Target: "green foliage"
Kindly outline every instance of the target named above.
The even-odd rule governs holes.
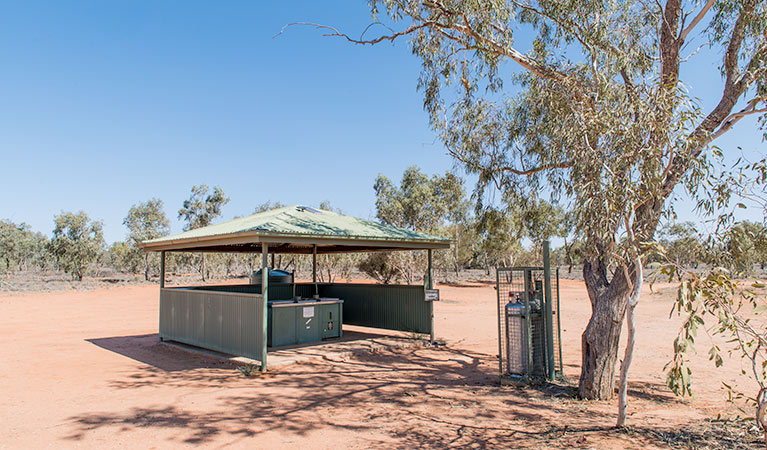
[[[131,272],[135,273],[142,262],[145,270],[145,279],[150,280],[150,259],[153,260],[155,266],[159,266],[159,259],[157,255],[150,255],[138,248],[138,244],[146,240],[167,236],[170,231],[169,222],[163,210],[163,204],[162,200],[154,198],[132,206],[122,223],[128,228],[128,248],[120,249],[121,253],[120,257],[123,267],[129,267]]]
[[[477,193],[501,191],[508,204],[535,207],[534,199],[545,193],[568,204],[575,227],[583,237],[587,259],[618,269],[648,250],[644,243],[652,241],[660,218],[673,213],[673,205],[667,201],[678,183],[695,192],[709,172],[711,162],[703,149],[744,115],[764,113],[767,97],[766,3],[751,0],[715,2],[709,28],[681,19],[695,16],[697,5],[669,2],[664,6],[641,2],[513,2],[382,0],[372,3],[373,15],[386,14],[400,29],[372,43],[410,35],[413,53],[423,61],[419,84],[430,121],[450,153],[465,170],[478,176]],[[730,105],[705,113],[679,80],[683,46],[692,32],[706,35],[725,52],[722,70],[727,86],[719,105]],[[525,55],[516,49],[515,32],[522,26],[534,31],[532,50]],[[725,124],[733,105],[746,96],[749,106]]]
[[[416,165],[405,169],[399,186],[395,186],[387,177],[379,174],[375,182],[377,218],[382,222],[390,225],[433,234],[449,236],[465,246],[472,244],[470,233],[474,231],[465,225],[468,220],[468,203],[465,198],[462,180],[450,171],[442,175],[425,175]],[[415,283],[426,271],[426,258],[423,252],[392,252],[388,253],[373,253],[358,262],[358,268],[374,278],[386,283],[402,278],[409,284]],[[453,252],[450,256],[443,255],[441,259],[458,271],[459,258],[466,255],[466,250]]]
[[[81,211],[77,213],[64,212],[55,217],[55,226],[50,245],[52,254],[56,257],[59,267],[81,282],[88,267],[100,257],[104,246],[103,227],[100,221],[91,221],[85,212]]]
[[[259,205],[255,208],[254,213],[256,213],[268,211],[274,209],[281,208],[287,206],[278,201],[276,202],[268,201],[264,203]]]
[[[767,411],[767,329],[753,318],[766,310],[764,285],[760,282],[749,282],[733,280],[727,270],[718,267],[702,275],[670,264],[663,267],[662,272],[671,278],[678,277],[683,278],[671,314],[677,313],[685,319],[680,331],[674,342],[674,359],[666,365],[668,386],[679,396],[692,395],[692,370],[689,364],[689,354],[695,351],[696,340],[701,329],[713,337],[719,337],[726,342],[728,347],[712,344],[708,352],[709,358],[717,368],[723,365],[722,353],[738,357],[748,362],[747,367],[742,373],[749,376],[755,387],[756,395],[747,395],[724,383],[730,401],[744,400],[755,408],[757,421],[767,437],[767,423],[764,416]]]
[[[143,258],[138,253],[134,247],[123,241],[115,242],[108,248],[105,261],[107,265],[121,272],[137,273],[140,267],[143,262]]]
[[[359,270],[376,280],[384,284],[389,284],[393,281],[396,280],[400,273],[400,270],[392,264],[392,259],[390,255],[386,253],[377,252],[369,254],[369,256],[361,261],[358,266]]]
[[[223,206],[227,204],[230,200],[219,186],[215,186],[210,193],[208,186],[204,185],[192,186],[190,198],[184,201],[182,207],[178,212],[178,218],[183,219],[186,223],[184,230],[192,230],[210,225],[213,221],[221,215]]]
[[[8,220],[2,220],[0,223],[0,257],[4,263],[3,271],[8,272],[15,266],[20,270],[26,270],[31,266],[41,268],[45,267],[49,261],[48,248],[48,241],[46,237],[40,233],[31,231],[29,225],[24,223],[16,224]]]
[[[258,373],[258,366],[254,364],[245,364],[243,365],[238,365],[237,367],[237,371],[241,374],[246,377],[250,377],[254,374]]]
[[[723,262],[731,271],[738,274],[749,275],[753,273],[753,265],[758,262],[764,263],[767,259],[767,231],[763,225],[747,221],[743,221],[730,228],[725,236],[723,244],[723,252],[720,252]]]
[[[514,265],[521,258],[530,263],[539,263],[540,248],[543,241],[553,236],[565,236],[569,230],[564,226],[565,214],[561,206],[539,199],[532,199],[522,207],[508,199],[508,204],[501,209],[486,206],[478,209],[476,217],[470,214],[469,202],[466,198],[461,178],[449,172],[444,175],[427,176],[414,166],[405,170],[399,186],[394,185],[388,178],[379,175],[375,183],[377,217],[384,223],[415,230],[450,237],[454,240],[453,252],[435,252],[434,257],[437,268],[459,272],[461,268],[468,266],[484,267],[488,272],[493,265]],[[394,280],[402,278],[409,284],[415,282],[425,271],[425,257],[416,252],[397,252],[371,258],[364,264],[365,270],[377,279]],[[533,249],[528,252],[522,246],[520,241],[528,237],[533,243]]]
[[[339,254],[332,254],[318,255],[317,260],[317,268],[318,280],[321,282],[333,282],[338,277],[350,279],[353,271],[358,265],[362,259],[362,255],[355,253],[341,253]],[[329,201],[325,200],[318,205],[320,210],[330,211],[343,214],[342,210],[333,207]]]
[[[539,199],[535,203],[524,208],[523,213],[523,218],[526,234],[533,242],[536,250],[540,253],[544,241],[554,237],[562,237],[567,236],[568,232],[565,225],[565,212],[562,206]]]
[[[417,231],[430,232],[436,232],[444,226],[449,219],[459,219],[466,214],[467,207],[462,180],[448,171],[443,175],[434,175],[430,177],[422,173],[418,167],[412,166],[404,171],[399,187],[395,186],[387,177],[379,174],[374,185],[376,196],[376,207],[378,219],[387,224]]]
[[[438,251],[434,252],[435,267],[446,271],[451,269],[457,274],[466,267],[475,267],[479,264],[478,259],[482,253],[482,243],[477,228],[477,223],[475,217],[467,215],[452,223],[448,224],[444,231],[443,235],[451,237],[453,240],[452,250],[448,251]]]
[[[767,119],[767,2],[754,0],[720,1],[710,3],[648,2],[461,1],[380,0],[372,2],[372,16],[385,15],[393,22],[387,35],[362,41],[337,33],[353,42],[373,44],[409,36],[413,53],[423,62],[419,84],[431,124],[450,153],[464,170],[477,176],[476,196],[480,204],[488,193],[502,192],[505,203],[521,210],[543,195],[566,205],[585,250],[584,275],[590,294],[610,293],[590,300],[596,305],[584,337],[585,361],[579,389],[580,396],[595,398],[612,397],[612,374],[602,373],[613,364],[596,363],[596,355],[616,361],[618,340],[608,338],[620,331],[630,284],[628,277],[636,261],[651,252],[659,222],[673,215],[673,192],[682,184],[696,199],[708,195],[699,191],[720,159],[706,151],[712,142],[745,116],[758,114],[763,125]],[[684,62],[697,56],[687,51],[687,43],[699,34],[722,56],[723,89],[705,89],[705,95],[716,95],[712,102],[703,101],[680,78]],[[533,32],[530,52],[522,54],[514,38],[522,28]],[[745,99],[745,108],[734,114],[733,107]],[[717,105],[705,112],[700,104]]]
[[[671,260],[677,265],[685,267],[697,267],[700,263],[705,262],[707,252],[704,246],[704,240],[698,233],[695,224],[691,222],[678,223],[668,224],[660,230],[659,249],[663,254],[663,257]]]
[[[209,225],[217,218],[221,215],[223,206],[229,202],[230,200],[219,186],[215,186],[210,193],[208,186],[204,184],[197,186],[192,186],[190,198],[184,201],[182,207],[178,212],[178,218],[182,218],[187,223],[184,227],[185,231],[204,227]],[[207,258],[202,253],[199,258],[200,262],[199,269],[203,282],[208,275],[205,263]]]
[[[487,268],[498,265],[505,266],[514,266],[514,257],[523,251],[520,241],[522,234],[523,225],[519,216],[497,209],[490,208],[482,211],[478,219],[477,228],[480,238],[484,266]]]
[[[163,210],[163,203],[161,199],[153,198],[149,200],[132,206],[122,223],[129,229],[129,239],[136,243],[161,237],[167,236],[170,230],[169,226],[169,222]]]

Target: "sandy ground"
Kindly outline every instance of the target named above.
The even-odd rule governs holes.
[[[726,361],[724,369],[716,369],[704,357],[709,345],[704,337],[698,347],[701,354],[694,362],[696,399],[678,400],[665,388],[663,367],[670,358],[671,344],[679,328],[679,320],[668,316],[675,287],[656,284],[654,294],[645,289],[637,310],[638,344],[630,383],[630,433],[613,430],[617,403],[577,401],[568,386],[528,389],[498,386],[497,361],[496,296],[491,284],[471,283],[461,286],[440,286],[442,301],[436,305],[436,334],[447,342],[446,347],[399,349],[354,357],[294,364],[261,376],[243,377],[228,362],[157,343],[158,286],[125,286],[86,292],[2,293],[0,301],[0,449],[57,448],[316,448],[320,449],[355,448],[667,448],[667,432],[697,426],[717,414],[732,415],[737,411],[726,403],[720,382],[738,383],[739,361]],[[591,311],[582,281],[562,281],[562,330],[565,371],[571,386],[577,385],[580,363],[580,337]]]

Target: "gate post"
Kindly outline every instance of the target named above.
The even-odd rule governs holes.
[[[555,361],[554,348],[552,295],[551,274],[550,249],[550,241],[546,240],[543,243],[544,286],[544,307],[546,344],[547,370],[547,376],[550,381],[555,381]]]

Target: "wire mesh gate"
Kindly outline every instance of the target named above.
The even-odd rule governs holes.
[[[561,340],[559,306],[559,270],[555,268],[555,277],[551,277],[551,271],[543,267],[519,267],[515,268],[497,268],[496,288],[498,298],[499,368],[502,377],[519,379],[523,381],[534,379],[543,379],[554,380],[562,375]]]

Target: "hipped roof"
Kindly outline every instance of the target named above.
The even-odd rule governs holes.
[[[335,253],[369,251],[435,249],[450,248],[450,239],[440,237],[341,214],[298,205],[294,205],[263,212],[161,238],[145,241],[138,245],[147,251],[200,251],[223,252],[261,252],[261,243],[267,243],[269,253],[312,253],[313,247],[317,245],[317,253]]]

